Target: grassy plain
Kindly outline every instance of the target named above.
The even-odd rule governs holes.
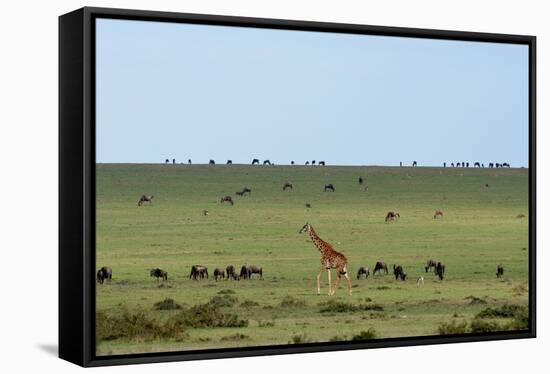
[[[154,320],[165,321],[181,311],[155,310],[153,304],[169,297],[186,309],[227,292],[238,300],[221,309],[248,321],[247,327],[211,327],[187,328],[185,337],[99,339],[97,346],[98,355],[280,344],[351,339],[362,331],[374,329],[377,338],[430,335],[438,334],[438,324],[445,322],[469,322],[481,310],[506,304],[528,305],[528,169],[419,168],[334,166],[316,167],[294,166],[97,164],[97,266],[111,266],[114,280],[97,286],[97,312],[117,317],[124,310],[140,310]],[[316,293],[315,277],[320,267],[319,253],[307,236],[297,231],[309,221],[320,236],[348,257],[354,295],[348,296],[343,281],[335,296],[327,296],[326,274],[322,274],[322,295]],[[192,264],[207,265],[211,276],[214,268],[247,264],[263,266],[264,280],[236,281],[188,280]],[[377,260],[402,265],[409,277],[405,282],[397,281],[391,276],[371,276],[366,280],[354,279],[360,265],[372,268]],[[422,268],[429,257],[446,264],[446,278],[441,282]],[[358,307],[355,311],[320,312],[329,299]],[[168,271],[170,280],[161,283],[149,277],[149,269],[157,267]],[[385,223],[383,218],[388,210],[398,211],[402,217],[397,222]],[[137,200],[143,194],[155,194],[152,205],[137,206]],[[246,185],[252,189],[251,195],[242,198],[234,195]],[[236,205],[220,204],[222,195],[232,195]],[[504,277],[498,280],[495,275],[497,263],[505,267]],[[324,183],[334,183],[336,192],[323,192]],[[294,191],[282,191],[284,181],[293,182]],[[433,212],[442,209],[445,217],[434,221]],[[416,277],[425,276],[425,285],[417,288]],[[295,304],[281,302],[290,295]],[[360,175],[365,181],[362,187],[356,182]],[[208,216],[201,215],[204,208],[210,212]]]

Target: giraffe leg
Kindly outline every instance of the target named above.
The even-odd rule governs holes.
[[[341,276],[339,272],[337,275],[336,281],[334,287],[332,291],[332,295],[334,295],[339,286],[339,284]]]
[[[319,273],[317,275],[317,294],[320,295],[320,283],[321,271],[319,271]]]
[[[352,293],[351,282],[349,277],[347,273],[344,274],[344,275],[347,281],[349,294],[351,297]]]
[[[329,289],[328,294],[329,296],[332,295],[331,280],[331,274],[330,269],[331,268],[327,269],[328,279],[328,291]]]

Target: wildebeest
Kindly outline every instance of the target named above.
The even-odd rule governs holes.
[[[200,265],[193,265],[191,268],[189,279],[197,280],[205,278],[209,279],[208,278],[208,270],[206,266]]]
[[[310,203],[306,203],[305,206],[307,208],[311,208],[311,204]]]
[[[282,188],[284,190],[286,190],[288,188],[291,190],[293,190],[293,184],[289,182],[285,182]]]
[[[393,268],[393,272],[396,280],[400,279],[404,281],[405,281],[407,275],[404,271],[402,266],[401,265],[397,265],[397,267],[394,263]]]
[[[481,167],[479,162],[475,162],[474,165],[474,167],[476,167],[480,168]]]
[[[324,188],[324,192],[328,192],[326,191],[329,190],[333,192],[335,192],[335,186],[334,188],[333,184],[325,184]]]
[[[358,182],[361,186],[363,183],[363,178],[360,176],[358,179]]]
[[[209,161],[209,165],[215,165],[215,161],[211,159]]]
[[[103,284],[105,280],[111,280],[112,278],[112,269],[109,267],[103,266],[105,267],[103,267],[97,271],[96,275],[96,279],[99,284]]]
[[[218,281],[220,279],[225,279],[225,274],[224,270],[217,268],[214,271],[214,276],[216,281]]]
[[[435,270],[437,265],[436,261],[432,259],[429,259],[426,264],[425,269],[425,271],[426,273],[433,268]]]
[[[259,162],[259,159],[255,159],[257,158],[253,159],[252,164],[252,165],[259,164],[260,160]]]
[[[316,164],[316,160],[312,160],[311,163],[311,165],[315,165]]]
[[[227,202],[231,204],[233,207],[234,203],[231,197],[232,196],[225,196],[221,198],[220,203],[224,203]]]
[[[192,164],[192,160],[190,159],[188,159],[188,164],[191,165]]]
[[[205,216],[208,216],[209,212],[208,210],[202,210],[202,214]]]
[[[436,210],[434,214],[433,219],[437,219],[439,217],[443,217],[443,212],[440,210]]]
[[[485,186],[487,189],[489,186],[489,184],[486,183]]]
[[[226,271],[227,279],[230,280],[237,280],[239,279],[238,276],[235,271],[235,267],[232,265],[230,265],[226,267]]]
[[[156,277],[158,282],[161,278],[166,281],[168,278],[168,273],[165,271],[161,269],[157,268],[150,270],[150,276],[152,277]]]
[[[374,267],[373,273],[373,277],[377,272],[380,273],[383,269],[386,275],[387,273],[388,275],[388,268],[385,262],[377,261]]]
[[[444,162],[443,165],[444,169],[446,166],[446,162]]]
[[[154,197],[154,195],[142,195],[139,200],[137,205],[140,206],[144,203],[146,202],[150,202],[148,203],[152,204],[152,200]]]
[[[417,161],[413,161],[412,166],[412,167],[416,167],[417,165]]]
[[[236,195],[241,196],[243,196],[244,192],[240,191],[238,191],[237,190]]]
[[[319,161],[318,164],[320,166],[326,166],[326,165],[325,161]]]
[[[270,160],[264,160],[263,163],[263,165],[271,165],[271,164]]]
[[[454,163],[451,163],[451,167],[455,167]]]
[[[226,164],[229,165],[233,164],[232,163],[232,160],[227,160]]]
[[[252,274],[259,274],[261,280],[262,278],[263,280],[263,268],[252,265],[248,266],[243,265],[241,268],[240,277],[244,279],[251,279]]]
[[[309,161],[306,161],[305,164],[306,166],[309,165]]]
[[[247,194],[251,194],[251,189],[245,186],[242,191],[244,197],[244,194],[249,193]]]
[[[503,163],[501,166],[503,167],[510,168],[510,164],[508,163]]]
[[[402,161],[400,161],[399,166],[402,167]]]
[[[366,267],[360,267],[358,270],[357,275],[357,279],[359,279],[364,276],[365,279],[367,279],[370,274],[370,272],[368,268]]]
[[[493,163],[489,163],[489,168],[493,168],[494,166],[494,164]]]
[[[435,269],[435,274],[440,278],[438,279],[443,280],[445,271],[445,265],[440,262],[438,262]]]
[[[294,165],[295,163],[295,161],[291,161],[291,165]]]
[[[400,216],[398,212],[389,211],[386,216],[385,218],[385,222],[387,222],[397,220],[397,218],[400,218]]]
[[[417,286],[424,285],[424,277],[421,276],[417,278],[417,283],[416,281]]]
[[[175,166],[176,162],[175,157],[173,160],[172,158],[172,162]]]
[[[503,266],[499,264],[497,267],[497,271],[496,275],[498,279],[499,278],[503,276],[504,270]]]

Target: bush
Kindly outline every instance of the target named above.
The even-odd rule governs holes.
[[[470,299],[470,304],[474,305],[479,304],[486,304],[487,302],[487,301],[477,297],[473,296],[469,296],[464,299]]]
[[[169,298],[165,298],[163,301],[157,302],[154,305],[154,309],[159,310],[177,310],[182,309],[182,306],[176,303],[173,299]]]
[[[275,326],[275,322],[273,321],[258,321],[258,326],[261,327],[271,327]]]
[[[243,307],[248,307],[259,306],[259,303],[252,300],[246,300],[242,302],[241,302],[240,306]]]
[[[475,318],[470,324],[470,329],[472,333],[483,333],[500,331],[504,331],[506,329],[498,323],[497,322],[489,321],[490,322]]]
[[[218,290],[218,294],[235,294],[235,291],[230,289],[223,289],[219,291]]]
[[[328,300],[330,301],[319,303],[320,308],[319,313],[343,313],[361,311],[383,311],[384,309],[381,305],[377,304],[362,304],[356,305],[349,303],[341,302],[334,300]]]
[[[518,305],[505,305],[498,308],[492,308],[490,307],[483,310],[477,314],[475,318],[513,318],[517,315],[523,314],[527,311],[526,307]]]
[[[329,339],[329,342],[336,342],[347,341],[346,336],[340,336],[336,335]]]
[[[441,323],[438,328],[438,331],[440,335],[445,335],[464,334],[468,332],[468,326],[466,322],[458,323],[455,321],[453,321],[449,323]]]
[[[246,335],[239,333],[236,334],[222,337],[220,340],[221,341],[235,341],[250,340],[250,337]]]
[[[221,327],[244,327],[248,326],[248,320],[239,319],[236,314],[222,312],[219,306],[214,303],[209,302],[209,303],[196,305],[186,310],[179,312],[174,318],[184,326],[198,328]]]
[[[208,303],[216,307],[231,307],[235,305],[238,301],[236,297],[225,294],[224,295],[218,296],[213,296]]]
[[[306,304],[305,300],[299,299],[297,299],[291,296],[285,296],[282,300],[280,304],[281,309],[282,308],[297,308],[304,307],[307,305]]]
[[[351,339],[353,341],[358,341],[375,339],[377,335],[377,334],[374,328],[370,328],[366,331],[361,331],[358,335],[354,335]]]
[[[307,337],[305,333],[301,334],[298,334],[291,337],[291,341],[289,341],[289,344],[302,344],[311,342],[311,340]]]

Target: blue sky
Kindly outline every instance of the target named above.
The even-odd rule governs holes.
[[[528,166],[528,46],[520,45],[310,32],[99,19],[96,26],[97,162],[155,163],[174,158],[179,162],[207,163],[210,158],[222,163],[229,159],[236,163],[250,163],[252,158],[269,159],[279,164],[317,159],[335,165],[396,165],[417,160],[420,165],[440,165],[445,161],[509,162],[514,166]]]

